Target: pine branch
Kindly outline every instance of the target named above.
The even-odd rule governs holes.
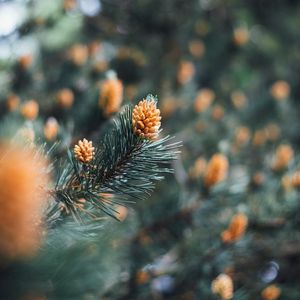
[[[144,200],[153,190],[155,181],[163,179],[163,174],[173,172],[169,167],[170,162],[177,158],[179,143],[175,143],[167,144],[172,139],[168,136],[154,141],[140,137],[133,131],[132,114],[133,110],[131,106],[126,106],[115,118],[110,132],[106,134],[102,142],[97,146],[93,160],[87,163],[83,163],[74,157],[74,155],[69,150],[68,161],[63,167],[54,191],[56,202],[49,210],[48,217],[49,221],[53,224],[60,219],[63,220],[63,215],[71,215],[73,218],[81,223],[84,215],[88,215],[94,219],[99,217],[99,213],[103,212],[112,217],[116,218],[116,212],[113,205],[130,203],[136,200]],[[146,99],[152,99],[151,95]]]

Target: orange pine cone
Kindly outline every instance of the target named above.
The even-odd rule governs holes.
[[[37,118],[39,111],[39,107],[38,103],[34,100],[29,100],[24,103],[21,108],[21,113],[23,117],[29,120],[33,120]]]
[[[161,119],[160,115],[160,111],[156,105],[156,100],[152,97],[146,97],[148,98],[141,101],[135,106],[132,114],[132,118],[133,130],[135,134],[142,138],[145,138],[150,140],[154,140],[158,137],[160,125],[161,125],[160,121]]]
[[[88,58],[88,48],[86,45],[80,44],[74,44],[69,50],[69,57],[72,62],[76,65],[79,66],[84,65]]]
[[[233,282],[230,276],[229,276],[225,274],[220,274],[216,279],[212,281],[211,288],[213,293],[218,295],[220,296],[222,300],[229,300],[233,298]]]
[[[291,146],[282,144],[277,148],[272,166],[272,169],[276,171],[281,170],[287,167],[293,158],[294,156],[294,152]]]
[[[244,234],[246,230],[248,223],[248,219],[246,215],[242,213],[241,213],[234,215],[232,219],[228,229],[222,232],[221,237],[224,243],[229,243],[234,242],[240,239]]]
[[[207,166],[206,171],[204,178],[204,180],[205,186],[209,188],[214,185],[224,180],[227,176],[228,169],[229,165],[227,157],[222,154],[215,154],[210,160]]]
[[[276,81],[271,87],[270,92],[273,98],[278,101],[282,101],[288,98],[290,93],[290,86],[286,81],[280,80],[278,81]]]
[[[6,106],[8,110],[8,111],[12,111],[16,110],[16,109],[18,106],[20,102],[20,98],[16,95],[13,94],[13,95],[8,96],[6,100]]]
[[[182,85],[183,85],[189,82],[193,77],[195,73],[195,67],[193,63],[189,61],[181,61],[178,68],[177,75],[177,82]]]
[[[56,94],[57,101],[59,105],[60,106],[64,108],[69,108],[73,105],[74,99],[74,95],[72,90],[67,88],[66,88],[58,91],[57,96]]]
[[[32,65],[33,59],[32,55],[30,54],[25,54],[27,55],[22,55],[19,59],[19,64],[22,69],[26,70]]]
[[[242,46],[246,44],[249,40],[249,32],[247,28],[239,27],[235,29],[234,28],[233,39],[234,44],[238,46]]]
[[[48,176],[43,171],[46,166],[46,162],[40,157],[30,151],[4,144],[0,146],[0,204],[1,208],[0,213],[0,258],[13,259],[25,257],[34,254],[40,244],[43,228],[41,224],[42,213],[46,198],[46,194],[43,188],[48,183]]]
[[[79,140],[78,144],[74,146],[74,152],[75,158],[83,163],[87,163],[91,161],[94,157],[95,151],[94,153],[95,148],[92,145],[92,141],[88,141],[88,140],[84,138],[83,141]]]
[[[278,299],[281,293],[281,290],[274,284],[267,287],[262,291],[261,295],[263,299],[264,300],[274,300]]]
[[[109,116],[119,111],[120,108],[123,100],[123,85],[121,81],[115,78],[111,78],[104,81],[101,86],[101,89],[99,97],[99,105],[100,107],[103,111],[105,116]]]
[[[196,112],[202,112],[206,111],[211,104],[215,98],[215,94],[213,90],[206,88],[202,88],[197,94],[194,104],[194,108]]]
[[[57,136],[58,131],[59,127],[58,123],[56,119],[52,117],[49,117],[44,126],[44,135],[47,140],[50,141],[54,140]]]

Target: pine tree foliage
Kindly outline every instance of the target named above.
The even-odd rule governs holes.
[[[49,205],[44,215],[46,226],[42,233],[43,242],[37,255],[24,261],[9,262],[0,257],[0,299],[82,300],[111,299],[218,300],[222,299],[241,300],[300,300],[299,279],[300,244],[299,217],[300,204],[299,117],[299,1],[175,0],[76,0],[26,1],[0,1],[0,21],[7,6],[21,7],[26,13],[11,33],[1,35],[14,22],[0,22],[0,130],[1,141],[8,136],[28,141],[29,147],[45,144],[45,154],[55,141],[61,141],[48,154],[54,179],[48,190]],[[138,128],[131,121],[132,106],[126,106],[118,113],[122,104],[137,104],[150,91],[157,92],[164,130],[160,139],[153,141],[141,139],[133,133],[148,127],[148,121]],[[72,148],[81,138],[94,146],[82,159]],[[168,135],[182,141],[181,154],[173,164],[175,176],[168,174],[178,147]],[[18,218],[15,214],[2,214],[13,224]],[[215,280],[228,277],[217,284]]]
[[[52,193],[56,201],[55,205],[50,209],[48,217],[52,226],[56,219],[60,218],[59,209],[63,213],[70,213],[77,221],[82,222],[82,212],[93,218],[98,218],[101,211],[115,218],[114,204],[126,204],[136,200],[143,199],[150,194],[154,187],[154,182],[163,179],[163,173],[169,173],[173,171],[168,167],[177,156],[180,143],[169,143],[171,137],[168,136],[154,141],[138,137],[133,131],[132,120],[132,107],[128,104],[114,119],[111,128],[109,128],[107,133],[97,146],[94,159],[89,163],[85,164],[77,160],[71,151],[68,152],[68,161],[64,164],[56,184],[54,191]],[[154,97],[150,95],[146,99],[151,99]]]

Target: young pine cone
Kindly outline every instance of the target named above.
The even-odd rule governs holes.
[[[263,300],[277,300],[279,297],[281,293],[281,290],[276,285],[272,284],[264,289],[261,294]]]
[[[208,163],[204,177],[204,182],[206,187],[209,188],[222,181],[226,179],[228,171],[229,165],[229,163],[227,157],[222,154],[218,153],[214,154]]]
[[[121,81],[116,78],[112,78],[104,81],[101,86],[101,91],[99,97],[99,105],[101,109],[102,109],[105,116],[108,117],[114,113],[118,112],[121,106],[123,99],[123,85]]]
[[[291,146],[290,145],[282,144],[277,148],[274,159],[272,164],[272,168],[274,171],[278,171],[283,170],[283,169],[288,167],[289,164],[292,160],[294,156],[294,152]]]
[[[32,121],[37,118],[39,111],[39,107],[38,103],[34,100],[29,100],[25,102],[24,102],[22,106],[21,107],[21,115],[26,119]]]
[[[160,125],[161,125],[160,120],[161,120],[160,111],[156,106],[156,101],[153,97],[149,97],[139,102],[134,108],[132,115],[132,121],[134,133],[140,137],[151,140],[155,140],[158,136]]]
[[[248,223],[248,218],[245,214],[241,213],[237,213],[239,214],[234,215],[228,228],[228,229],[222,232],[221,237],[224,243],[231,243],[236,241],[240,239],[244,234],[246,230]]]
[[[1,142],[0,149],[0,203],[1,207],[0,214],[0,251],[1,263],[6,261],[30,256],[36,253],[42,240],[43,230],[42,218],[47,197],[45,189],[49,184],[49,178],[45,171],[47,168],[47,163],[44,158],[33,151],[29,149],[25,149],[15,145],[9,145]]]
[[[213,293],[218,295],[220,296],[222,300],[229,300],[233,298],[233,283],[231,277],[225,274],[220,274],[217,278],[212,281],[211,288]]]
[[[52,117],[49,117],[44,126],[43,133],[44,131],[44,137],[45,137],[47,141],[52,141],[56,139],[58,132],[59,129],[59,125],[56,119]]]
[[[280,80],[278,81],[276,81],[271,87],[270,92],[273,98],[278,101],[282,101],[286,100],[289,96],[290,92],[290,85],[286,81]]]
[[[74,152],[75,158],[83,163],[87,163],[91,161],[94,157],[95,151],[94,153],[95,148],[92,145],[92,141],[89,141],[85,139],[82,140],[84,141],[79,140],[78,144],[74,146]]]

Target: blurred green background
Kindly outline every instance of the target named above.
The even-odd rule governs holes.
[[[80,237],[66,241],[63,230],[48,237],[38,257],[25,264],[12,266],[9,272],[1,270],[2,299],[175,299],[300,300],[300,201],[299,197],[300,93],[300,2],[296,0],[258,0],[248,1],[226,0],[55,0],[48,1],[30,0],[1,1],[0,7],[0,138],[22,136],[50,148],[56,141],[60,142],[52,156],[57,159],[80,138],[94,139],[107,130],[107,122],[112,115],[107,113],[100,100],[107,78],[119,78],[123,85],[123,103],[136,103],[150,93],[158,96],[158,103],[162,116],[162,135],[172,134],[183,143],[179,159],[173,166],[175,173],[159,183],[153,195],[148,200],[125,209],[123,221],[106,220],[95,238]],[[237,213],[247,216],[248,224],[235,241],[225,242],[222,234]],[[220,274],[227,274],[233,282],[233,292],[227,297],[221,292],[214,292],[211,287],[213,280]],[[222,154],[226,162],[217,160],[216,166],[209,162],[215,153]],[[211,167],[217,175],[215,179],[207,179]],[[263,292],[269,285],[275,285],[271,291]]]

